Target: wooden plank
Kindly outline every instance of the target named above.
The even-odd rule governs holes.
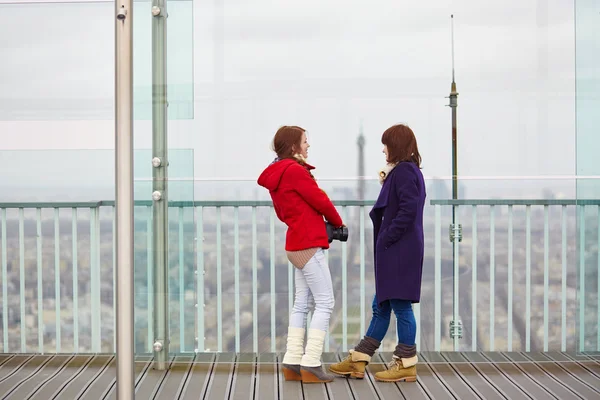
[[[548,352],[544,353],[546,357],[553,361],[558,362],[572,362],[574,361],[587,370],[592,374],[600,378],[600,361],[595,361],[590,359],[586,357],[578,358],[572,358],[566,354],[561,352]]]
[[[171,366],[164,381],[155,397],[155,400],[170,400],[179,398],[189,374],[194,359],[194,355],[177,355],[171,365]]]
[[[539,363],[540,362],[548,362],[550,361],[548,357],[546,357],[543,353],[539,352],[525,352],[523,353],[515,353],[514,352],[515,356],[520,356],[523,361],[534,361]]]
[[[286,381],[284,377],[281,364],[285,353],[276,353],[277,367],[277,381],[279,389],[279,395],[281,398],[293,400],[295,399],[300,400],[304,399],[303,387],[301,381]],[[257,391],[256,398],[260,398]]]
[[[507,374],[505,373],[497,366],[491,363],[478,353],[473,352],[460,353],[464,360],[470,362],[474,369],[483,377],[488,380],[508,399],[515,399],[527,397],[527,391],[521,387],[513,380],[508,378]]]
[[[379,397],[372,382],[374,378],[371,374],[367,366],[364,379],[344,378],[337,378],[340,379],[346,379],[350,387],[350,390],[354,398],[358,400],[369,399],[379,399]],[[346,354],[342,355],[338,355],[338,361],[342,361]]]
[[[34,389],[24,397],[33,400],[46,400],[49,398],[53,398],[57,391],[79,375],[93,359],[94,357],[90,355],[84,355],[80,356],[74,356],[65,367],[54,376],[51,377]]]
[[[590,357],[592,359],[596,360],[600,360],[600,352],[581,352],[580,354]]]
[[[510,353],[501,353],[505,359],[513,362],[515,366],[528,376],[533,381],[543,388],[554,397],[560,399],[570,399],[574,397],[581,397],[564,386],[558,381],[554,377],[550,376],[536,364],[526,359],[522,354],[512,352]],[[537,396],[533,398],[543,398],[545,397]]]
[[[160,371],[156,369],[152,366],[152,360],[148,360],[144,366],[142,373],[137,381],[135,393],[135,398],[146,399],[153,399],[160,389],[169,371],[174,360],[174,356],[170,356],[167,363],[168,368],[164,370]]]
[[[112,386],[112,382],[114,382],[116,378],[116,359],[112,359],[108,366],[98,373],[91,381],[83,383],[80,393],[78,393],[74,399],[92,400],[103,399],[105,395],[107,395]]]
[[[302,383],[302,389],[304,394],[304,398],[314,400],[323,399],[327,400],[329,398],[328,391],[328,387],[329,383]]]
[[[430,395],[426,391],[423,385],[419,381],[419,375],[422,365],[418,364],[417,367],[417,382],[400,382],[396,383],[380,382],[376,381],[376,384],[379,391],[385,398],[398,398],[398,392],[406,399],[429,399]],[[376,353],[370,364],[371,370],[374,373],[388,369],[387,364],[391,362],[393,357],[393,353]]]
[[[537,357],[536,363],[543,369],[547,371],[551,371],[552,375],[558,374],[557,378],[566,386],[570,386],[586,397],[591,396],[596,396],[600,399],[600,380],[576,362],[553,362],[542,353]],[[525,356],[529,356],[528,352]]]
[[[62,355],[56,355],[50,359],[50,361],[28,378],[22,380],[20,384],[15,386],[15,387],[8,397],[4,397],[7,399],[11,399],[20,400],[29,398],[31,393],[38,390],[38,388],[57,374],[72,360],[74,356]]]
[[[211,376],[207,391],[205,398],[210,399],[227,399],[229,394],[233,377],[235,354],[233,353],[217,353],[214,365],[211,372]]]
[[[560,354],[564,356],[573,360],[582,361],[600,361],[600,360],[595,360],[584,354],[575,352],[560,352]],[[554,354],[559,352],[548,352]]]
[[[336,375],[336,379],[332,383],[327,384],[327,389],[331,400],[332,399],[352,399],[353,395],[350,388],[350,385],[347,378]],[[329,370],[329,365],[337,363],[341,359],[345,358],[347,354],[340,355],[339,357],[337,353],[323,353],[322,358],[323,364],[328,373],[332,373]]]
[[[500,353],[496,352],[483,352],[478,354],[482,355],[481,356],[493,363],[497,365],[502,364],[511,363],[509,364],[514,364],[513,362],[508,359]]]
[[[427,351],[423,351],[425,352],[418,353],[417,355],[420,361],[421,360],[428,360],[426,361],[430,364],[437,363],[442,363],[444,364],[448,362],[443,358],[439,352]]]
[[[212,353],[198,353],[195,357],[190,372],[189,376],[182,390],[180,400],[196,400],[205,398],[211,376],[211,372],[216,358],[216,355]]]
[[[563,362],[571,362],[575,361],[579,366],[583,368],[595,377],[600,379],[600,362],[592,361],[588,358],[584,356],[579,359],[577,358],[572,358],[564,353],[560,352],[547,352],[546,355],[550,360],[562,363]]]
[[[151,367],[152,356],[143,355],[135,358],[134,364],[135,384],[136,386],[145,374],[147,369]],[[104,400],[116,400],[116,364],[114,364],[115,371],[114,372],[114,378],[109,385],[105,388],[100,397]]]
[[[284,379],[281,364],[285,353],[277,354],[278,368],[277,367],[278,375],[279,395],[284,399],[288,399],[292,400],[294,399],[301,400],[305,398],[304,395],[302,382],[298,381],[287,381]]]
[[[442,361],[431,362],[427,357],[440,357],[438,359],[444,360],[439,354],[435,355],[435,353],[422,353],[422,357],[427,361],[429,366],[432,370],[444,384],[447,390],[452,392],[456,398],[463,400],[464,399],[477,399],[484,398],[480,393],[476,393],[476,389],[469,386],[464,382],[456,371],[448,365],[447,361],[442,362]]]
[[[482,353],[481,356],[488,360],[500,370],[508,379],[512,381],[525,391],[531,399],[537,399],[558,398],[550,393],[548,389],[543,386],[515,364],[503,356],[499,353],[494,352],[492,353]]]
[[[433,364],[428,363],[424,356],[422,354],[419,359],[420,363],[417,367],[417,383],[422,386],[424,391],[433,399],[444,399],[451,398],[458,399],[457,395],[439,375],[433,370],[432,366]]]
[[[236,363],[230,396],[229,400],[250,400],[254,399],[255,387],[255,381],[257,361],[256,355],[252,353],[244,353],[237,356]]]
[[[82,392],[86,389],[88,385],[100,376],[114,361],[114,356],[104,355],[99,355],[94,358],[81,372],[68,381],[50,396],[39,396],[39,400],[56,399],[77,399]],[[38,400],[39,393],[34,397]]]
[[[500,389],[494,385],[488,380],[484,379],[480,373],[458,352],[441,352],[440,355],[448,362],[450,366],[473,391],[481,395],[486,399],[503,399],[505,398]]]
[[[15,356],[6,361],[0,368],[0,383],[9,376],[13,374],[18,370],[23,367],[26,362],[33,358],[33,355],[15,355]]]
[[[489,360],[483,356],[481,352],[461,352],[461,353],[469,362],[476,363],[486,363],[491,364]]]
[[[539,353],[475,353],[440,353],[428,352],[422,354],[418,368],[418,383],[381,383],[374,380],[375,373],[386,368],[385,363],[391,360],[391,353],[376,355],[369,366],[364,380],[340,378],[329,384],[305,384],[283,381],[279,363],[282,355],[262,354],[257,358],[252,354],[237,355],[224,353],[218,355],[202,353],[195,356],[179,356],[168,371],[158,371],[153,375],[150,365],[150,358],[136,362],[137,398],[178,399],[219,398],[240,400],[280,398],[338,399],[437,398],[496,398],[500,395],[507,398],[600,398],[600,364],[586,355],[556,352]],[[113,356],[54,356],[6,355],[0,358],[0,396],[10,394],[6,399],[28,398],[39,400],[68,398],[99,399],[114,399],[115,365]],[[331,363],[341,361],[341,355],[324,352],[323,359],[325,370]]]
[[[303,394],[305,399],[317,400],[318,399],[323,399],[327,400],[329,397],[329,390],[328,386],[332,383],[302,383]],[[322,368],[328,373],[328,367],[322,364]]]
[[[15,356],[15,354],[4,353],[0,353],[0,367],[9,360]]]
[[[544,353],[548,359],[555,361],[561,362],[562,361],[571,361],[575,360],[575,359],[568,357],[565,353],[556,351],[551,351]]]
[[[53,356],[37,355],[27,360],[20,368],[14,369],[12,373],[4,378],[0,382],[0,397],[4,396],[21,386],[26,381],[30,379],[49,362],[53,361]]]
[[[523,353],[519,352],[502,352],[499,354],[512,362],[517,363],[531,363],[531,359],[525,357]]]
[[[263,353],[258,355],[256,390],[255,397],[261,399],[272,399],[287,398],[285,393],[281,393],[278,386],[277,357],[275,353]]]

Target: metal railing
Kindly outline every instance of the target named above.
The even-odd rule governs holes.
[[[478,280],[478,265],[481,261],[481,248],[478,243],[478,236],[481,232],[478,223],[482,208],[488,208],[489,270],[484,271],[489,279],[489,322],[487,331],[489,335],[488,346],[482,346],[487,350],[496,350],[496,302],[498,298],[496,277],[498,270],[497,243],[496,234],[503,230],[507,237],[505,258],[501,259],[506,263],[506,309],[507,315],[506,332],[507,344],[499,350],[513,351],[515,312],[514,298],[517,291],[514,280],[516,250],[525,251],[518,266],[524,269],[524,308],[517,311],[517,315],[524,325],[524,343],[520,347],[527,352],[534,348],[545,352],[551,349],[564,351],[569,347],[580,350],[600,349],[600,298],[597,291],[600,286],[600,200],[495,200],[440,200],[431,202],[436,209],[436,234],[441,225],[439,215],[442,206],[454,207],[461,216],[461,224],[470,224],[470,249],[463,245],[461,249],[464,254],[461,264],[470,264],[471,276],[470,306],[471,310],[471,350],[481,349],[481,345],[478,341],[478,316],[481,311],[477,289],[482,284]],[[550,310],[550,297],[557,294],[550,285],[550,279],[560,282],[560,310]],[[535,317],[532,308],[532,301],[542,306],[541,323],[535,326],[543,331],[541,335],[532,335]],[[560,246],[560,252],[553,252],[560,261],[551,272],[550,252],[552,244]],[[515,243],[515,218],[525,225],[524,233],[520,235],[522,242]],[[497,228],[497,215],[505,211],[507,224],[506,230]],[[560,335],[554,334],[556,344],[550,347],[550,327],[560,326]],[[559,221],[560,229],[550,229],[550,211],[559,210],[552,221]],[[536,244],[542,248],[535,252],[541,255],[537,264],[532,262],[533,248]],[[535,266],[538,274],[542,276],[542,283],[535,285],[532,281]],[[595,232],[588,232],[585,221],[592,221],[596,226]],[[532,293],[534,286],[542,287],[541,296]],[[439,323],[440,307],[436,302],[435,319]],[[532,227],[532,216],[536,211],[541,214]],[[540,339],[542,343],[532,347],[532,337]],[[439,275],[439,258],[436,254],[436,276]],[[590,272],[597,282],[589,282],[586,277]],[[551,231],[559,232],[553,241],[550,237]],[[541,231],[537,238],[532,238],[532,232]],[[440,247],[439,236],[436,236],[436,249]],[[551,273],[560,270],[560,279]],[[569,282],[568,273],[577,277]],[[569,301],[569,291],[576,300]],[[460,302],[459,296],[455,296],[453,302]],[[516,216],[515,209],[520,209],[520,216]],[[575,312],[569,319],[569,310]],[[460,274],[456,277],[459,281],[464,274]],[[436,324],[436,332],[440,330]]]
[[[417,344],[420,350],[600,350],[598,283],[598,256],[600,245],[600,201],[550,200],[432,200],[425,210],[426,253],[421,304],[414,305],[418,323]],[[270,201],[170,202],[169,252],[171,352],[217,351],[254,352],[283,350],[289,312],[293,302],[293,274],[283,250],[285,228],[276,217]],[[2,271],[2,340],[4,352],[114,352],[114,296],[115,270],[114,247],[114,201],[64,203],[0,203]],[[343,201],[335,203],[351,231],[348,243],[334,242],[327,252],[337,301],[325,350],[347,350],[364,334],[370,315],[370,303],[374,291],[371,254],[372,232],[367,213],[373,202]],[[152,216],[150,200],[135,203],[136,343],[138,352],[151,352],[153,303],[152,272]],[[460,274],[453,276],[451,240],[442,233],[450,222],[450,207],[454,207],[462,232],[459,255]],[[396,328],[392,326],[384,344],[392,347]],[[460,305],[460,321],[455,321],[452,310],[455,301]],[[459,292],[449,295],[453,279],[458,279]],[[461,335],[459,348],[454,348],[451,334]],[[459,331],[449,329],[449,322],[459,323]]]

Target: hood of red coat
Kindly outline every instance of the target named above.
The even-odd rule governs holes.
[[[291,159],[282,159],[280,160],[276,159],[262,172],[258,179],[258,184],[263,187],[270,191],[274,191],[278,189],[283,175],[286,170],[292,165],[298,163],[298,161]],[[309,170],[315,169],[314,167],[308,164],[303,164],[302,166]]]

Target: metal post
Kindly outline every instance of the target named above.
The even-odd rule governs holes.
[[[133,225],[133,67],[132,6],[133,0],[116,0],[115,5],[116,18],[115,25],[115,170],[116,204],[116,266],[117,270],[116,283],[116,348],[117,371],[116,388],[118,400],[133,400],[135,396],[134,391],[134,310]]]
[[[153,344],[154,358],[154,368],[158,370],[166,370],[169,351],[168,275],[168,195],[167,119],[166,36],[167,13],[166,0],[152,0],[152,92],[153,100],[152,104],[153,192],[153,236],[154,288],[155,292],[154,301],[154,313],[153,318],[155,339]]]
[[[357,140],[358,152],[358,174],[359,178],[358,187],[358,198],[362,203],[365,199],[365,170],[364,149],[366,142],[365,137],[363,131],[363,126],[361,122],[359,136]]]
[[[450,228],[450,237],[453,244],[453,318],[450,324],[450,333],[453,340],[453,347],[456,352],[459,347],[459,339],[462,338],[462,325],[459,314],[459,260],[458,256],[459,252],[459,243],[462,239],[462,226],[458,224],[456,212],[457,205],[452,205],[452,224]],[[451,91],[449,96],[452,113],[452,197],[455,201],[458,197],[458,184],[457,179],[458,175],[457,166],[457,99],[458,93],[456,88],[454,66],[454,48],[453,25],[453,15],[451,16],[452,26],[452,76]]]

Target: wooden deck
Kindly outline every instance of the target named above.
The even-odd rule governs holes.
[[[138,357],[136,364],[136,399],[244,399],[311,399],[473,399],[600,399],[600,354],[579,354],[554,352],[542,353],[444,353],[425,352],[420,354],[417,383],[381,383],[374,380],[374,373],[385,368],[392,354],[378,354],[369,366],[364,381],[340,378],[329,384],[306,384],[284,381],[280,369],[281,354],[253,354],[209,353],[174,356],[169,371],[157,371],[151,368],[151,357]],[[66,355],[0,354],[0,399],[32,399],[39,400],[62,399],[116,399],[115,390],[116,365],[114,355]],[[339,361],[342,355],[329,353],[322,356],[326,364]]]

